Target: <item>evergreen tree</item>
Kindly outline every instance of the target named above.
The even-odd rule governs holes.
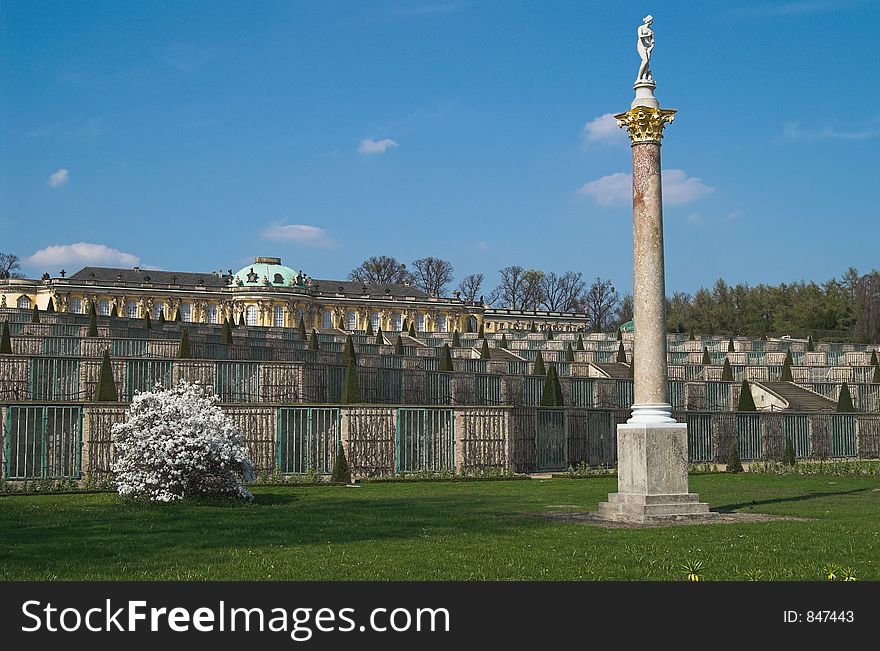
[[[482,322],[479,327],[478,334],[478,338],[480,339],[484,339],[485,337],[485,332],[484,325]]]
[[[694,331],[692,326],[689,331],[689,338],[688,336],[689,341],[696,341]]]
[[[785,446],[782,461],[784,465],[792,466],[796,465],[796,456],[791,437],[787,435],[785,442]]]
[[[87,332],[87,337],[98,337],[97,317],[93,307],[93,309],[90,312],[89,324]]]
[[[452,347],[457,348],[457,347],[461,347],[461,343],[460,336],[458,332],[458,330],[455,330],[453,334],[452,341]]]
[[[441,350],[440,360],[438,366],[438,371],[445,372],[453,372],[453,365],[451,351],[448,345],[445,342]]]
[[[732,369],[729,360],[725,358],[722,370],[721,381],[732,382],[733,378]]]
[[[233,344],[233,338],[231,325],[227,319],[224,319],[223,327],[222,332],[222,343],[229,345]]]
[[[36,304],[36,302],[33,307],[32,316],[32,323],[40,323],[40,319],[39,310]]]
[[[509,346],[507,338],[505,333],[502,333],[502,336],[499,345],[500,348],[507,349]]]
[[[118,304],[114,304],[113,308],[110,313],[110,317],[115,319],[119,317]]]
[[[629,370],[628,375],[629,379],[634,379],[634,352],[631,356],[629,364]]]
[[[145,310],[144,320],[143,324],[143,328],[147,330],[151,330],[152,326],[149,312]]]
[[[160,323],[165,323],[166,321],[165,313],[164,308],[160,310],[158,321]]]
[[[538,350],[537,353],[532,372],[532,375],[546,375],[546,371],[544,362],[542,354],[540,350]]]
[[[855,411],[853,404],[851,395],[847,384],[845,381],[841,387],[836,411],[840,413],[847,413]]]
[[[738,448],[735,435],[731,447],[727,461],[727,472],[732,473],[740,473],[744,471],[738,451]]]
[[[547,330],[546,331],[547,340],[553,340],[554,338],[554,334],[552,328],[552,326],[548,326]]]
[[[374,336],[375,333],[372,326],[372,322],[369,318],[367,321],[367,325],[366,330],[365,332],[366,336]]]
[[[243,327],[247,325],[246,322],[245,315],[244,311],[239,314],[238,325],[239,327]]]
[[[299,339],[302,341],[307,341],[308,337],[304,321],[304,317],[300,316],[298,327],[299,333]]]
[[[488,360],[491,359],[491,354],[487,339],[482,339],[482,346],[480,355],[480,359]]]
[[[622,328],[618,328],[617,333],[617,339],[618,341],[622,341],[623,339],[623,335]]]
[[[750,388],[749,382],[744,379],[741,386],[740,396],[737,411],[742,412],[756,412],[757,410]]]
[[[781,381],[786,382],[792,382],[793,380],[792,368],[793,360],[791,353],[791,351],[788,351],[785,359],[783,364],[781,376]]]
[[[540,407],[564,407],[564,399],[561,386],[555,366],[551,365],[546,375],[540,403]]]
[[[100,369],[94,402],[114,402],[118,401],[118,396],[115,384],[112,367],[109,354],[109,350],[105,350],[103,356],[102,363]]]
[[[585,348],[581,334],[578,334],[576,346],[576,350],[579,351],[583,351],[586,349]]]
[[[616,361],[620,363],[626,363],[627,359],[625,350],[624,345],[621,340],[619,343]]]
[[[341,400],[341,404],[355,404],[362,402],[358,374],[358,368],[354,359],[349,359],[347,363]]]
[[[53,313],[56,311],[54,303],[54,300],[50,297],[47,305],[46,312],[49,313]]]
[[[807,352],[814,352],[815,348],[813,340],[811,334],[808,338],[806,349]]]
[[[705,345],[703,349],[702,363],[705,367],[712,364],[711,357],[706,346]]]
[[[3,322],[2,333],[0,336],[0,354],[12,354],[11,341],[11,337],[8,320]]]
[[[398,335],[395,341],[395,345],[394,352],[395,355],[403,355],[405,354],[404,350],[404,346],[402,340],[402,336]]]
[[[878,359],[877,353],[876,349],[872,351],[870,365],[875,366],[877,366],[880,362]]]
[[[572,351],[571,343],[567,342],[566,347],[565,356],[564,358],[566,362],[575,362],[575,357],[573,349]]]
[[[357,363],[357,358],[352,336],[350,333],[346,338],[343,354],[343,362],[347,364],[349,360],[353,360],[356,365]]]
[[[415,323],[413,320],[409,325],[409,333],[408,331],[409,336],[414,338],[418,335],[417,334],[415,327]]]
[[[174,321],[177,322],[181,322],[182,320],[181,311],[179,307],[176,309]]]
[[[874,371],[872,381],[872,383],[876,384],[880,384],[880,364],[875,364],[874,367]]]
[[[384,339],[381,327],[379,327],[377,332],[376,335],[375,344],[378,345],[384,345]]]
[[[731,336],[728,343],[728,352],[736,352],[733,336]]]
[[[192,358],[192,354],[191,349],[188,332],[186,328],[182,329],[177,358],[182,359],[188,359]]]
[[[401,332],[408,332],[408,321],[405,317],[402,322],[402,328]]]
[[[534,320],[531,324],[529,332],[530,331],[531,333],[535,333],[537,332],[537,328],[535,323]]]
[[[317,331],[313,328],[308,346],[308,350],[316,351],[320,350],[320,347],[317,335]]]
[[[331,481],[335,483],[347,484],[351,484],[351,473],[342,443],[338,443],[331,477]]]
[[[342,330],[346,330],[346,324],[344,316],[340,316],[340,319],[338,325],[338,329]]]

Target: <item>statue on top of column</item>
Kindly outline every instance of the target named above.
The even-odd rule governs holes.
[[[637,45],[637,50],[641,58],[641,64],[639,68],[637,79],[637,83],[643,81],[654,81],[649,66],[651,57],[654,46],[654,33],[652,28],[653,16],[649,15],[643,19],[643,24],[638,27],[637,32],[638,36]]]

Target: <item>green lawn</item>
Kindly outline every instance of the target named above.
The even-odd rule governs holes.
[[[199,504],[152,505],[127,503],[112,494],[0,496],[0,579],[303,580],[321,579],[354,580],[393,579],[409,580],[498,579],[551,580],[632,579],[668,580],[682,578],[681,566],[688,561],[702,561],[704,580],[740,580],[759,569],[765,579],[819,579],[826,563],[852,567],[859,579],[880,580],[880,482],[875,478],[818,476],[718,475],[692,476],[690,486],[715,508],[800,516],[809,520],[631,529],[609,529],[580,524],[564,524],[528,515],[539,511],[592,510],[616,485],[616,478],[475,482],[389,483],[347,487],[257,487],[253,504],[226,506]]]

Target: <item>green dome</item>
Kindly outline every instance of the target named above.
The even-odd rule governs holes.
[[[281,258],[267,257],[256,257],[254,263],[244,267],[233,275],[233,285],[240,286],[240,285],[257,287],[266,286],[296,286],[298,272],[291,268],[281,264]],[[299,272],[301,280],[304,274]]]

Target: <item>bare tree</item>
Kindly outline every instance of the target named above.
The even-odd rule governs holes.
[[[0,253],[0,278],[24,278],[23,274],[19,273],[20,265],[20,260],[17,255],[10,253]]]
[[[392,257],[386,256],[374,257],[366,260],[348,274],[349,280],[371,284],[394,284],[412,280],[412,276],[406,269],[406,265]]]
[[[412,274],[414,279],[414,284],[431,296],[440,296],[445,292],[446,286],[452,281],[454,269],[452,264],[447,261],[429,256],[428,257],[416,260],[412,263],[415,270]]]
[[[484,274],[471,274],[462,279],[457,288],[461,294],[461,298],[465,301],[471,302],[476,301],[484,279]]]
[[[551,311],[572,312],[579,311],[583,300],[585,284],[581,279],[582,274],[574,271],[568,271],[560,276],[553,272],[548,273],[543,276],[541,283],[541,295],[540,306],[544,309]]]
[[[584,306],[591,329],[595,332],[601,332],[608,328],[612,323],[620,304],[620,298],[610,279],[602,279],[597,277],[584,298]]]
[[[500,284],[495,288],[490,296],[490,304],[498,301],[500,305],[511,309],[530,310],[536,310],[542,299],[541,283],[545,272],[534,269],[527,270],[522,267],[514,265],[500,270],[501,278]]]
[[[875,270],[860,279],[856,285],[856,303],[857,317],[854,330],[856,338],[865,343],[880,343],[880,272]]]

